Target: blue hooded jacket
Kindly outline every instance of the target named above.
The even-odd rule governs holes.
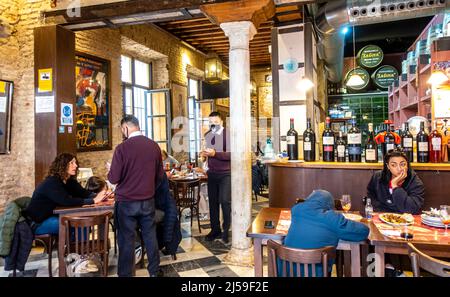
[[[334,201],[333,197],[328,191],[322,190],[314,190],[308,197],[305,202],[295,205],[291,210],[291,224],[284,242],[284,246],[302,249],[313,249],[322,248],[326,246],[337,246],[340,240],[358,242],[367,239],[369,232],[369,228],[364,224],[346,219],[341,213],[334,211]],[[323,275],[322,269],[318,265],[317,270],[317,275]]]

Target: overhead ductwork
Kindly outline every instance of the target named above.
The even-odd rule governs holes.
[[[434,15],[443,12],[450,7],[450,0],[417,0],[413,1],[397,0],[332,0],[319,8],[315,16],[315,26],[318,33],[319,41],[317,46],[319,57],[324,60],[328,80],[332,82],[340,82],[342,79],[344,46],[344,34],[340,34],[340,30],[343,26],[350,25],[357,26],[384,22],[388,22]]]

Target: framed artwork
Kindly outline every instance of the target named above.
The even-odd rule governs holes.
[[[76,52],[76,131],[77,150],[81,152],[86,151],[111,150],[112,146],[111,123],[110,71],[110,61],[82,53]]]
[[[172,83],[172,114],[173,118],[175,118],[181,116],[186,117],[188,116],[187,109],[187,97],[188,91],[186,86],[181,85],[174,83]]]
[[[11,116],[12,110],[13,86],[13,82],[10,81],[0,80],[0,154],[9,154],[11,145]]]

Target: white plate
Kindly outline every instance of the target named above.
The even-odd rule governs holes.
[[[344,217],[347,219],[355,221],[360,221],[362,218],[362,216],[357,214],[347,213],[343,213]]]
[[[422,223],[429,226],[441,228],[445,228],[444,224],[440,223],[436,223],[423,220],[422,219]]]
[[[430,222],[441,223],[441,219],[439,217],[435,217],[429,216],[425,214],[422,214],[421,216],[422,220],[425,220]]]
[[[401,216],[399,215],[401,214],[389,213],[383,213],[379,215],[379,219],[383,222],[390,225],[395,226],[406,226],[411,225],[415,222],[413,221],[406,223],[393,223],[388,221],[383,218],[383,215],[392,214]]]

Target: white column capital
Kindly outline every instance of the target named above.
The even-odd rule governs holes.
[[[234,49],[248,49],[250,40],[252,40],[257,31],[254,25],[251,21],[240,21],[238,22],[229,22],[220,24],[220,26],[224,32],[229,39],[230,45],[230,51]]]

